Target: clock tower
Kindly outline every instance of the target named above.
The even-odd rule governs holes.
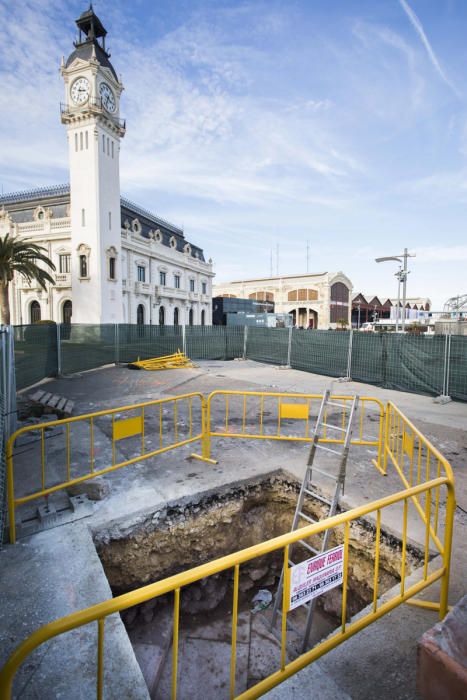
[[[106,30],[91,7],[76,20],[79,32],[74,50],[66,61],[62,61],[61,72],[65,85],[65,100],[61,107],[61,119],[67,130],[70,172],[71,268],[73,323],[118,323],[123,321],[121,268],[121,219],[119,161],[120,139],[125,135],[125,124],[119,117],[119,104],[123,87],[112,65],[105,44]]]

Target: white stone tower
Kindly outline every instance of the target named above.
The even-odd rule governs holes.
[[[116,74],[105,46],[106,31],[91,7],[76,20],[80,38],[74,43],[75,49],[66,62],[62,61],[61,71],[65,84],[65,102],[61,108],[62,123],[66,125],[69,151],[71,207],[71,260],[73,323],[118,323],[123,321],[121,268],[121,225],[119,161],[120,140],[125,134],[125,124],[119,117],[119,104],[123,86]]]

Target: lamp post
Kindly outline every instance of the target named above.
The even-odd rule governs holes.
[[[402,282],[403,286],[402,315],[401,327],[403,332],[405,329],[405,318],[406,296],[406,283],[409,272],[407,268],[407,259],[410,257],[415,257],[415,254],[409,254],[407,248],[405,248],[404,253],[396,256],[387,256],[374,259],[377,263],[389,261],[395,261],[399,263],[403,263],[403,267],[401,266],[396,276],[398,279],[398,302],[396,320],[396,333],[398,330],[398,323],[400,299],[400,283]]]

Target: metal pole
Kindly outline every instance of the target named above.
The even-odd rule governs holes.
[[[114,347],[115,365],[118,365],[119,361],[119,324],[117,323],[115,324],[114,333]]]
[[[182,345],[183,353],[186,354],[186,327],[184,323],[182,326]]]
[[[291,359],[292,339],[292,335],[293,329],[291,325],[289,328],[288,344],[287,359],[287,367],[291,368]]]
[[[60,377],[62,373],[62,369],[61,346],[61,336],[60,323],[56,323],[56,331],[57,353],[57,376]]]
[[[347,368],[347,373],[346,377],[350,380],[351,376],[352,353],[353,343],[353,330],[350,330],[349,341],[348,353]]]
[[[246,324],[244,327],[244,333],[243,352],[243,360],[246,360],[247,358],[247,343],[248,331],[248,327]]]
[[[403,273],[404,271],[403,280],[403,286],[402,317],[402,331],[405,332],[406,300],[406,291],[407,271],[407,267],[408,249],[404,247],[404,253],[403,257],[404,259],[404,264]]]
[[[400,268],[398,274],[397,272],[398,282],[398,290],[397,299],[396,320],[396,331],[397,333],[399,329],[400,301],[400,292],[401,274],[402,268]]]
[[[357,329],[361,328],[360,327],[360,319],[361,307],[361,303],[359,303],[358,306],[358,316]]]
[[[451,331],[450,327],[447,339],[448,339],[447,350],[446,374],[446,385],[444,394],[446,397],[450,397],[449,392],[449,383],[450,367],[451,345],[451,338],[452,340]]]

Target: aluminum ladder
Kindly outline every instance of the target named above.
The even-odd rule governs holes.
[[[328,388],[323,396],[314,432],[307,463],[307,467],[300,491],[293,521],[291,531],[299,530],[301,520],[311,523],[319,522],[303,512],[303,506],[307,496],[314,499],[328,506],[329,510],[323,519],[335,515],[340,495],[344,487],[347,461],[350,448],[354,420],[358,406],[359,399],[358,395],[354,395],[351,402],[341,403],[331,400],[331,392]],[[317,467],[313,468],[313,464],[317,450],[322,450],[336,455],[340,461],[337,476]],[[335,481],[335,488],[332,500],[326,498],[312,489],[312,471]],[[306,651],[312,626],[314,606],[316,598],[303,605],[308,610],[302,645],[302,653]],[[283,615],[281,608],[284,571],[282,570],[273,610],[271,628],[274,629],[278,615]],[[337,407],[342,409],[344,418],[342,426],[331,425],[324,419],[328,407]],[[313,547],[303,539],[297,541],[313,555],[318,555],[325,551],[331,530],[326,530],[323,535],[318,535],[321,539],[321,545],[319,549]],[[319,440],[324,438],[323,432],[331,431],[343,437],[343,442],[331,447],[320,444]],[[291,558],[293,545],[289,545],[289,566],[299,562],[293,562]],[[301,634],[303,630],[298,630],[289,622],[290,627]]]

